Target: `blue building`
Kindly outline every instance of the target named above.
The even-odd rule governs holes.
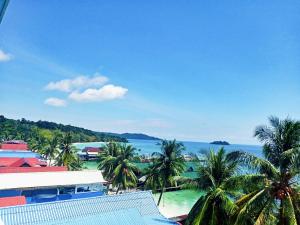
[[[105,194],[106,190],[105,186],[106,182],[103,178],[101,171],[91,171],[69,171],[47,172],[38,172],[16,173],[0,173],[0,199],[10,197],[18,197],[26,199],[26,204],[43,203],[45,202],[60,201],[71,199],[87,198],[92,197],[101,196]]]
[[[157,208],[151,192],[146,192],[139,192],[129,193],[117,195],[109,195],[97,197],[81,199],[54,202],[10,207],[4,208],[0,208],[0,224],[7,225],[26,225],[30,224],[39,225],[94,225],[98,224],[105,225],[105,224],[112,225],[158,225],[177,224],[177,223],[163,217]]]

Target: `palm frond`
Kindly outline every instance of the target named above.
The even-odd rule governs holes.
[[[289,225],[297,225],[297,222],[294,208],[292,200],[290,195],[289,194],[283,199],[282,204],[282,206],[283,218],[281,218],[284,223],[284,224]]]
[[[260,173],[264,174],[269,178],[280,177],[279,172],[273,165],[273,164],[268,161],[257,157],[251,154],[241,151],[234,151],[227,154],[227,156],[228,160],[232,161],[237,162],[248,167],[249,168],[254,170],[258,170]]]

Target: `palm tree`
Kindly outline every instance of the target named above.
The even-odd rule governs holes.
[[[146,179],[146,185],[152,182],[152,186],[157,186],[157,183],[160,187],[160,194],[158,202],[159,206],[165,187],[174,184],[175,179],[174,178],[184,172],[185,166],[184,156],[183,158],[182,153],[184,149],[183,144],[176,142],[176,140],[171,141],[163,140],[161,144],[161,152],[155,152],[151,155],[154,159],[153,164],[150,169],[150,173],[148,175]]]
[[[117,194],[121,189],[124,190],[136,186],[137,180],[136,174],[138,171],[138,169],[133,162],[136,155],[135,152],[136,149],[130,145],[123,144],[111,142],[104,148],[104,152],[100,153],[99,158],[99,164],[98,169],[102,170],[105,178],[106,179],[111,181],[113,186],[117,188]]]
[[[236,189],[240,189],[238,183],[242,181],[247,182],[248,177],[242,176],[235,176],[237,171],[237,163],[229,161],[223,147],[216,153],[212,150],[208,153],[203,161],[201,161],[199,168],[199,177],[185,186],[189,188],[194,188],[206,192],[206,195],[201,196],[197,202],[196,202],[188,215],[187,220],[185,224],[190,225],[204,225],[208,224],[215,225],[223,225],[230,224],[229,220],[231,212],[235,207],[232,197],[236,197],[237,193]]]
[[[110,181],[113,179],[114,175],[114,170],[117,166],[118,162],[117,160],[117,156],[121,154],[121,146],[119,143],[115,142],[110,142],[106,144],[106,145],[103,149],[103,153],[102,151],[99,155],[98,162],[99,160],[98,169],[102,171],[103,175],[106,180]]]
[[[57,165],[62,166],[67,166],[70,170],[70,164],[76,160],[76,149],[73,145],[72,147],[72,136],[70,132],[64,134],[60,142],[59,147],[60,151],[58,155],[57,161]]]
[[[48,142],[46,147],[45,148],[43,152],[43,154],[48,161],[49,159],[49,166],[51,166],[51,160],[55,158],[58,154],[59,152],[58,147],[60,142],[60,138],[61,138],[60,134],[55,133],[52,138],[47,141]]]
[[[117,194],[120,189],[126,190],[127,188],[136,186],[137,182],[137,179],[136,174],[138,173],[138,169],[134,163],[132,161],[134,160],[135,154],[135,149],[131,145],[127,145],[123,144],[121,147],[120,155],[117,156],[117,166],[114,170],[113,175],[114,173],[113,183],[112,181],[113,186],[118,187]]]
[[[260,172],[260,176],[265,179],[258,184],[255,190],[247,193],[240,199],[236,202],[238,209],[236,212],[236,225],[245,224],[266,224],[295,225],[300,224],[300,196],[298,187],[299,181],[297,177],[300,173],[300,122],[289,119],[280,120],[274,116],[269,119],[271,126],[260,126],[256,128],[255,135],[263,144],[263,152],[266,159],[262,159],[247,153],[238,151],[230,153],[229,157],[236,162],[239,162],[247,166]]]
[[[34,131],[32,135],[29,142],[29,145],[32,150],[33,151],[38,153],[43,154],[43,152],[47,144],[47,138],[42,135],[37,131]]]
[[[76,155],[74,160],[70,162],[69,166],[69,170],[74,171],[79,171],[87,168],[86,166],[85,168],[84,162]]]

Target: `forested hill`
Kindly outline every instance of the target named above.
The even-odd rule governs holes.
[[[61,132],[63,133],[68,132],[72,132],[73,142],[80,142],[103,141],[109,141],[111,140],[123,142],[127,142],[127,139],[118,135],[115,135],[103,132],[97,132],[75,126],[59,124],[54,122],[42,121],[36,121],[38,122],[30,121],[25,119],[17,120],[5,118],[3,115],[0,115],[0,140],[17,139],[28,141],[33,138],[41,137],[41,136],[46,138],[52,136],[56,132]]]
[[[128,139],[135,139],[150,140],[156,140],[158,141],[162,139],[155,137],[144,134],[138,133],[124,133],[119,135],[122,137]]]

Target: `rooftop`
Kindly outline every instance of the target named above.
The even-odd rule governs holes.
[[[4,150],[0,149],[0,158],[5,157],[22,158],[41,158],[41,156],[37,153],[31,151],[27,151],[21,150],[23,151],[13,150],[6,149]]]
[[[165,218],[158,211],[151,192],[146,192],[138,192],[109,196],[104,196],[92,198],[56,202],[36,204],[3,208],[0,208],[0,224],[2,219],[4,225],[23,225],[27,224],[44,225],[57,225],[59,224],[64,225],[89,225],[102,224],[119,225],[121,220],[121,225],[156,225],[177,224]]]
[[[4,141],[1,143],[6,144],[27,144],[25,141],[21,140],[10,140],[8,141]]]
[[[66,186],[84,184],[104,183],[106,182],[103,177],[101,171],[61,171],[57,172],[39,172],[17,173],[4,173],[0,174],[0,190],[5,190],[23,188],[32,188],[58,186]]]
[[[37,158],[33,158],[29,157],[24,158],[12,157],[1,157],[0,155],[0,167],[20,167],[25,164],[26,164],[31,167],[40,166],[44,166],[45,164],[46,163]]]
[[[0,165],[0,173],[20,173],[37,172],[54,172],[63,171],[67,171],[67,167],[61,166],[53,166],[35,167],[10,167],[12,166],[6,167],[1,167]],[[1,158],[0,161],[1,163]]]

